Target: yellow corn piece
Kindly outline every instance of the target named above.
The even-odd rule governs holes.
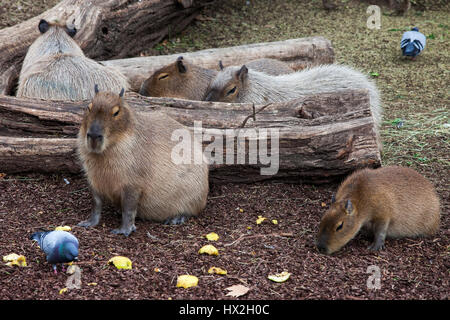
[[[132,269],[132,263],[130,259],[126,257],[120,256],[115,256],[108,261],[108,264],[112,264],[118,268],[119,269]]]
[[[195,276],[189,275],[179,275],[177,281],[177,287],[189,288],[190,287],[197,286],[198,284],[199,279]]]

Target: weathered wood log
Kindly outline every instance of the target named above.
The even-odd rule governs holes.
[[[126,95],[126,100],[138,112],[162,111],[192,129],[195,121],[202,121],[203,145],[205,149],[217,141],[223,141],[224,148],[215,148],[212,153],[204,152],[210,158],[223,159],[224,164],[216,163],[211,165],[211,178],[215,181],[240,182],[249,182],[270,179],[281,179],[289,181],[329,182],[357,168],[369,166],[376,167],[381,163],[373,119],[370,112],[368,91],[364,90],[347,91],[308,96],[287,102],[263,105],[216,103],[163,98],[150,98],[131,93]],[[32,171],[49,172],[79,172],[80,168],[75,158],[75,139],[86,102],[58,102],[16,98],[0,95],[0,172],[13,173]],[[257,163],[249,164],[250,159],[253,155],[247,147],[243,152],[247,164],[238,164],[238,157],[242,146],[247,146],[255,140],[259,153],[262,149],[263,143],[267,141],[267,149],[274,163],[278,155],[279,169],[276,175],[261,175],[261,168],[266,167],[259,156]],[[279,133],[279,139],[271,140],[271,131],[265,140],[263,134],[265,129],[276,129]],[[250,140],[241,139],[244,133],[250,133]],[[209,138],[204,135],[213,135],[216,140]],[[234,135],[240,137],[227,140]],[[225,148],[229,141],[230,148]],[[228,164],[226,159],[233,160]],[[278,151],[274,148],[278,145]]]
[[[31,138],[9,137],[0,136],[0,171],[9,172],[8,168],[17,168],[11,172],[75,172],[79,171],[79,165],[77,161],[75,145],[77,139],[54,138]]]
[[[12,91],[12,87],[20,72],[21,64],[29,46],[39,34],[37,26],[40,19],[56,19],[74,24],[78,31],[74,38],[88,57],[98,60],[114,58],[121,58],[135,56],[159,42],[170,33],[174,34],[184,29],[197,15],[202,7],[215,2],[211,0],[198,0],[181,3],[176,0],[146,0],[138,1],[116,0],[98,0],[94,1],[74,0],[63,0],[54,7],[35,17],[14,26],[0,30],[0,94],[8,94]]]
[[[102,64],[112,66],[121,71],[130,81],[131,89],[137,92],[141,86],[142,82],[162,66],[172,63],[181,55],[192,63],[208,69],[219,69],[218,64],[219,60],[222,60],[224,66],[237,65],[243,64],[251,60],[263,58],[272,58],[284,61],[295,70],[300,70],[312,65],[329,64],[334,62],[334,51],[330,41],[322,37],[314,37],[284,40],[275,42],[259,43],[223,48],[217,48],[209,49],[193,52],[180,53],[168,55],[141,57],[103,61]]]

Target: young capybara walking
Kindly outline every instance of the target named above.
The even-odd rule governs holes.
[[[171,141],[172,133],[176,130],[189,129],[162,113],[143,114],[134,112],[123,99],[123,91],[119,94],[108,92],[100,92],[96,89],[96,94],[85,112],[78,136],[78,152],[94,197],[94,208],[89,218],[78,225],[86,227],[94,226],[99,223],[103,201],[107,199],[122,210],[122,224],[120,228],[113,230],[113,233],[128,235],[135,230],[135,217],[173,224],[183,223],[188,217],[198,215],[206,205],[208,190],[208,167],[205,161],[200,143],[193,139],[191,143],[198,143],[192,149],[194,153],[200,153],[200,165],[193,162],[177,164],[172,160],[172,151],[178,141]]]
[[[202,100],[210,83],[217,74],[217,71],[203,68],[188,62],[180,56],[175,62],[165,66],[156,71],[147,79],[142,84],[139,93],[142,95],[156,97],[168,97],[192,100]],[[286,74],[295,71],[285,63],[275,59],[262,58],[248,62],[247,66],[252,69],[269,74],[273,75]],[[223,68],[222,64],[220,63],[221,68]]]
[[[378,250],[383,249],[386,236],[393,238],[428,236],[435,234],[439,230],[440,212],[439,199],[433,186],[427,179],[412,169],[404,167],[393,166],[376,169],[363,169],[355,172],[345,179],[338,189],[330,208],[321,219],[317,241],[317,246],[320,252],[330,254],[337,251],[347,243],[362,229],[374,235],[374,239],[369,249]]]
[[[106,67],[95,61],[86,57],[79,46],[72,38],[76,34],[77,30],[58,23],[50,23],[45,20],[41,20],[38,25],[41,34],[29,48],[23,63],[20,75],[17,96],[22,97],[37,98],[51,100],[84,100],[93,98],[93,84],[97,84],[103,89],[118,92],[123,88],[128,89],[127,79],[118,71],[110,67]]]

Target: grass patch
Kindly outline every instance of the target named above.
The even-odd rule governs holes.
[[[382,135],[384,143],[383,158],[384,164],[413,166],[418,167],[440,165],[450,168],[450,155],[448,151],[450,150],[450,132],[449,113],[448,108],[441,108],[430,112],[411,114],[405,119],[385,120],[383,124]],[[399,123],[404,123],[399,129],[398,125]]]

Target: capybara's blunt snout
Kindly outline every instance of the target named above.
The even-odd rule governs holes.
[[[104,134],[103,136],[103,128],[99,122],[98,121],[94,121],[89,128],[87,132],[87,138],[88,146],[94,151],[100,151],[103,143]]]
[[[324,236],[322,235],[320,235],[316,242],[316,246],[318,251],[323,254],[328,254],[328,248],[326,244],[326,240]]]
[[[206,97],[205,100],[206,101],[213,101],[213,92],[209,92]]]
[[[317,243],[317,248],[319,252],[323,254],[327,254],[327,250],[326,246],[320,243]]]
[[[206,96],[204,100],[207,101],[218,101],[219,97],[219,95],[217,91],[218,90],[213,89],[208,92],[207,92]]]
[[[141,86],[139,92],[140,95],[148,96],[149,94],[147,90],[147,87],[150,85],[146,82],[148,81],[146,79]]]

